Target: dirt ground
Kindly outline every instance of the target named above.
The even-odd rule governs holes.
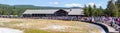
[[[101,33],[100,28],[96,27],[96,25],[83,22],[77,21],[68,21],[58,20],[54,20],[40,19],[22,19],[18,18],[20,19],[12,18],[0,18],[0,26],[2,27],[6,27],[18,29],[25,31],[23,30],[26,29],[32,28],[35,29],[44,30],[45,31],[54,33],[58,32],[62,32],[73,33]],[[23,29],[23,28],[24,28],[24,29]]]

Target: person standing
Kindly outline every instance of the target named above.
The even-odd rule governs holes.
[[[106,22],[106,18],[104,16],[102,17],[101,18],[102,23],[105,23]]]
[[[118,18],[118,24],[120,27],[120,18]]]
[[[111,26],[112,21],[112,17],[107,17],[107,25]]]

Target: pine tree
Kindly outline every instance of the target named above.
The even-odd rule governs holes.
[[[107,10],[107,15],[110,16],[111,16],[112,12],[111,11],[112,8],[111,7],[112,2],[110,1],[109,0],[107,7],[106,12]]]
[[[114,1],[115,0],[111,0],[108,2],[107,9],[107,14],[110,16],[114,17],[118,17],[118,9],[117,4],[116,6],[117,2],[116,3],[116,5]]]
[[[92,8],[89,4],[88,8],[89,10],[89,16],[92,16],[93,11],[92,13]]]
[[[87,6],[85,4],[84,12],[85,16],[89,16],[90,12],[89,14],[89,10]]]
[[[119,14],[117,6],[114,4],[113,7],[112,11],[113,11],[112,15],[114,16],[112,17],[118,17],[118,12]]]
[[[98,16],[98,14],[97,9],[95,4],[94,3],[92,14],[92,16]]]
[[[98,16],[104,15],[102,7],[101,6],[96,10],[98,10],[97,13],[98,11]]]
[[[120,0],[117,0],[116,3],[118,10],[119,18],[120,16]]]
[[[110,5],[112,9],[111,8],[112,13],[111,16],[116,17],[118,17],[118,8],[114,1],[115,0],[111,0],[111,5]]]

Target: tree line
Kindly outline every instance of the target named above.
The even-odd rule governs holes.
[[[0,4],[0,15],[16,15],[21,16],[25,10],[30,9],[53,9],[64,8],[62,7],[46,7],[40,6],[42,7],[38,6],[28,5],[14,5],[10,6],[12,5]]]
[[[117,1],[113,0],[109,0],[107,6],[106,10],[105,8],[104,10],[101,6],[98,8],[97,9],[96,5],[92,6],[91,5],[87,6],[85,4],[84,12],[85,16],[109,16],[116,17],[120,17],[120,0],[115,0]]]
[[[32,9],[30,8],[20,7],[12,6],[4,4],[0,4],[0,15],[16,15],[21,16],[23,12],[27,9]]]
[[[97,5],[90,6],[92,5],[85,5],[84,10],[85,17],[86,16],[109,16],[116,17],[120,17],[120,0],[115,0],[117,1],[113,0],[109,0],[107,6],[106,10],[105,8],[104,10],[101,6],[97,7],[95,6]],[[17,15],[21,16],[24,11],[28,9],[52,9],[50,8],[54,9],[58,8],[56,9],[60,8],[61,9],[60,7],[42,7],[30,5],[15,5],[13,6],[4,4],[0,4],[0,15]]]

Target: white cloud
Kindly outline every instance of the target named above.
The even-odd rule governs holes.
[[[49,2],[49,4],[55,4],[56,5],[60,3],[58,2]]]
[[[99,6],[101,6],[101,4],[96,5]]]
[[[80,4],[77,4],[73,3],[71,4],[65,4],[65,6],[70,7],[84,7]]]
[[[96,3],[91,3],[93,2],[89,3],[88,2],[87,6],[90,5],[92,6]]]

